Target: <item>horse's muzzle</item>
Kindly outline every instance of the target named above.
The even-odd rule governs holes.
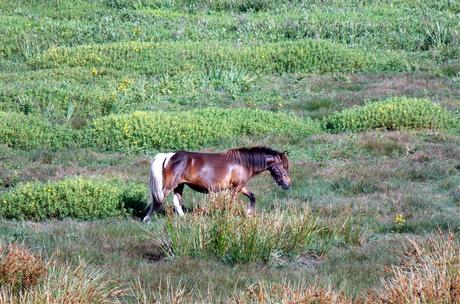
[[[283,190],[287,190],[291,187],[290,186],[286,185],[280,185]]]
[[[289,189],[291,185],[291,181],[290,176],[289,178],[288,176],[284,178],[280,184],[280,185],[283,190],[287,190]]]
[[[290,184],[285,183],[287,182],[281,181],[277,183],[279,184],[278,185],[284,190],[288,190],[290,188]]]

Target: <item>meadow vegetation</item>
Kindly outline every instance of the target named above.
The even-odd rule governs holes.
[[[459,303],[460,163],[460,4],[451,0],[345,1],[112,0],[6,1],[0,2],[0,302],[5,303],[165,303],[262,303],[334,303]],[[180,219],[169,207],[148,225],[139,223],[147,204],[148,161],[155,153],[179,149],[214,151],[248,145],[265,145],[290,152],[293,188],[282,192],[266,173],[252,181],[251,187],[257,198],[257,216],[245,217],[245,199],[230,200],[228,194],[205,196],[185,189],[186,216]]]

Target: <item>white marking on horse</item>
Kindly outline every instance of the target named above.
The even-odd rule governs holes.
[[[179,194],[174,194],[173,198],[173,202],[176,210],[181,217],[182,215],[183,217],[184,213],[181,206],[179,196]]]
[[[150,193],[152,197],[152,202],[149,210],[147,214],[142,221],[148,222],[150,218],[153,211],[154,203],[163,202],[164,198],[163,187],[163,171],[166,166],[171,158],[175,153],[160,153],[155,155],[155,156],[151,162],[150,171],[150,179],[149,183]]]

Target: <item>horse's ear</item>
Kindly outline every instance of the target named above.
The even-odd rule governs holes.
[[[290,164],[290,163],[287,156],[289,155],[287,154],[289,154],[287,150],[286,150],[282,152],[280,156],[283,163],[283,165],[289,172]]]

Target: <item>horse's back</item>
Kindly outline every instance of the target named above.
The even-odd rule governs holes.
[[[220,153],[193,152],[185,151],[177,151],[171,159],[171,163],[183,162],[187,162],[189,166],[198,167],[206,165],[211,166],[219,166],[226,165],[231,162],[227,159],[224,155]]]
[[[232,160],[228,158],[222,153],[215,153],[178,151],[171,158],[167,169],[171,175],[176,176],[177,179],[195,189],[208,190],[233,187],[235,183],[243,182],[247,178],[245,170],[241,165],[237,164]]]

